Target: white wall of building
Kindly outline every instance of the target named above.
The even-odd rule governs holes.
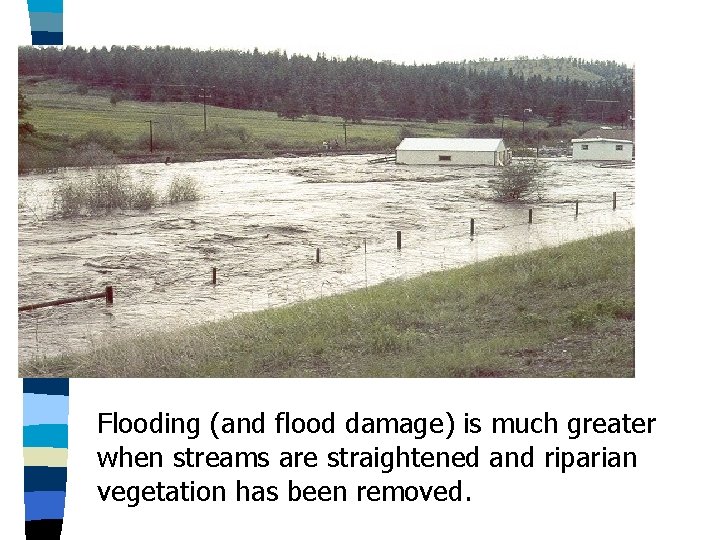
[[[633,143],[628,141],[600,140],[572,140],[573,151],[572,156],[573,160],[591,160],[614,161],[632,161]],[[621,147],[620,151],[617,147]]]
[[[445,165],[496,165],[496,159],[502,159],[502,153],[498,152],[473,152],[449,150],[448,151],[432,150],[397,150],[397,163],[402,164],[417,165],[422,164]],[[449,159],[441,159],[441,157],[449,157]]]

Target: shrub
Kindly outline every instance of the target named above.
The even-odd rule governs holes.
[[[197,201],[200,197],[200,192],[198,184],[194,178],[187,176],[175,177],[171,182],[168,193],[168,200],[170,204],[176,204],[174,203]]]
[[[109,149],[93,141],[85,143],[79,142],[67,150],[66,162],[69,165],[81,167],[95,167],[101,165],[116,165],[119,161],[111,149]]]
[[[402,126],[399,131],[399,140],[402,140],[401,141],[406,138],[414,138],[420,137],[424,136],[420,134],[415,132],[406,126]]]
[[[152,185],[148,182],[142,182],[134,185],[132,197],[134,209],[148,210],[157,205],[158,198],[157,193]]]
[[[207,134],[201,138],[202,146],[207,149],[221,149],[230,150],[245,149],[250,138],[248,130],[243,127],[222,127],[216,124],[212,129],[208,130]]]
[[[188,150],[198,138],[198,134],[190,131],[186,121],[182,118],[175,116],[167,116],[154,122],[154,147],[159,150],[164,150],[179,151]]]
[[[91,177],[83,179],[66,179],[60,182],[52,191],[53,201],[53,207],[56,213],[65,217],[75,216],[85,213],[93,214],[103,212],[108,212],[117,209],[138,209],[147,210],[156,204],[158,197],[152,185],[147,182],[134,182],[125,171],[117,166],[104,169],[96,170]]]
[[[90,130],[81,135],[70,140],[70,144],[75,147],[93,144],[93,143],[108,150],[116,151],[122,148],[123,142],[121,138],[109,130]]]
[[[504,167],[501,171],[499,178],[490,180],[489,184],[495,195],[496,199],[504,201],[516,201],[534,197],[539,200],[542,198],[542,178],[547,172],[549,166],[539,160],[518,160]]]

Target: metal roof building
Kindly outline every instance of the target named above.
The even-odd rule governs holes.
[[[631,140],[595,137],[597,138],[586,138],[572,139],[572,160],[598,161],[632,161],[634,143]]]
[[[405,138],[396,149],[396,163],[401,164],[479,165],[489,165],[494,166],[503,165],[511,161],[511,151],[506,148],[503,139],[449,138]]]

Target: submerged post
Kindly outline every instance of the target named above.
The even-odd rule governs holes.
[[[577,199],[575,202],[575,217],[578,217],[579,211],[579,202]]]
[[[105,294],[106,304],[113,304],[114,300],[114,292],[113,287],[109,285],[110,286],[106,286],[105,290]]]
[[[396,234],[396,242],[397,250],[401,250],[402,244],[401,235],[401,231],[397,231]]]
[[[316,248],[316,263],[320,263],[320,248]]]
[[[613,210],[616,210],[617,204],[617,192],[613,192]]]
[[[216,267],[212,267],[212,284],[215,285],[217,284],[217,271]]]
[[[471,237],[474,236],[475,225],[474,218],[471,218],[470,221],[470,235]]]
[[[528,223],[531,224],[533,223],[533,212],[531,207],[529,210],[528,219]]]

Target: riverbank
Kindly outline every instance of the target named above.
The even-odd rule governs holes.
[[[453,270],[435,272],[404,281],[390,282],[362,290],[235,317],[231,319],[113,342],[89,353],[28,361],[20,365],[20,377],[71,377],[632,377],[634,373],[634,230],[608,234],[519,255],[497,258]]]

